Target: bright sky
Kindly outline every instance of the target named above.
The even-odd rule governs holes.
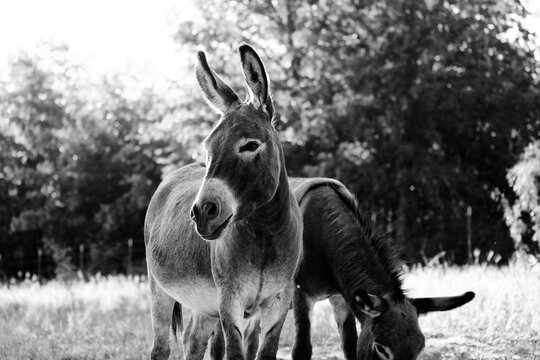
[[[18,53],[21,49],[32,52],[40,41],[45,40],[68,44],[75,59],[85,65],[90,73],[107,74],[131,70],[147,83],[157,82],[162,75],[171,78],[180,75],[193,60],[179,53],[178,48],[171,36],[174,32],[173,21],[194,13],[193,0],[176,1],[170,0],[97,0],[87,1],[65,0],[0,0],[0,69],[4,68],[10,57]]]
[[[76,60],[86,65],[90,73],[109,74],[129,70],[139,76],[140,81],[149,85],[159,81],[162,77],[177,79],[184,74],[187,66],[192,66],[193,61],[190,57],[180,53],[171,36],[174,31],[173,20],[194,15],[194,0],[94,0],[90,1],[64,0],[0,0],[0,71],[4,69],[8,59],[21,50],[32,51],[41,40],[52,40],[56,43],[67,43]],[[540,0],[526,0],[527,7],[535,14],[528,19],[529,26],[540,34]]]

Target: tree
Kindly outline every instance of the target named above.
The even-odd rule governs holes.
[[[412,261],[420,261],[423,253],[429,257],[445,249],[458,262],[467,261],[465,213],[468,206],[473,208],[473,246],[510,256],[513,248],[498,201],[493,196],[494,192],[510,193],[504,172],[515,163],[521,151],[539,132],[538,64],[534,56],[534,37],[523,27],[524,9],[517,1],[365,1],[233,1],[224,5],[217,1],[205,0],[199,2],[203,11],[199,19],[179,25],[176,39],[187,49],[205,45],[211,53],[210,61],[222,67],[218,71],[233,80],[231,65],[237,64],[222,54],[232,54],[239,42],[248,41],[265,53],[283,121],[281,126],[289,172],[294,175],[336,177],[349,186],[363,202],[381,211],[394,226],[396,239],[401,242]]]
[[[55,272],[73,270],[80,246],[88,250],[83,256],[87,265],[85,270],[109,273],[124,271],[128,239],[134,239],[134,260],[142,263],[144,258],[143,227],[145,211],[151,195],[161,180],[162,168],[172,163],[181,164],[191,161],[189,154],[167,129],[161,129],[160,124],[175,111],[165,100],[150,89],[142,89],[134,93],[136,86],[128,77],[120,76],[96,80],[89,79],[82,69],[69,61],[69,48],[59,48],[42,55],[22,55],[11,65],[11,74],[0,88],[0,166],[2,170],[0,178],[0,267],[11,276],[16,275],[18,271],[35,273],[37,269],[37,249],[44,248],[44,274],[52,276]]]
[[[505,218],[511,234],[517,246],[524,248],[527,252],[540,256],[540,196],[539,192],[540,186],[540,142],[537,141],[527,146],[518,163],[509,170],[507,176],[508,181],[515,193],[515,198],[512,205],[504,198],[505,212]]]
[[[17,271],[37,272],[37,249],[43,245],[42,241],[46,234],[46,224],[50,220],[49,207],[56,196],[55,176],[58,164],[55,160],[61,152],[62,146],[57,134],[70,120],[64,105],[64,98],[56,87],[66,79],[61,76],[56,77],[41,68],[35,58],[23,53],[20,58],[11,66],[11,82],[2,84],[0,110],[2,121],[2,135],[0,139],[2,154],[0,166],[2,173],[0,180],[3,201],[0,205],[2,216],[2,227],[0,241],[2,248],[2,261],[10,265],[11,274]],[[62,57],[55,59],[59,64],[63,63]]]

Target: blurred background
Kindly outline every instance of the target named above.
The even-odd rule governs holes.
[[[203,158],[200,144],[218,118],[202,100],[194,77],[195,52],[205,49],[210,65],[237,90],[243,89],[237,46],[245,41],[259,50],[271,79],[289,175],[334,177],[348,186],[402,245],[410,264],[461,264],[477,262],[503,266],[520,254],[539,259],[540,223],[539,177],[540,173],[540,44],[535,34],[540,30],[540,1],[506,0],[336,0],[172,1],[126,0],[89,2],[22,0],[0,3],[0,280],[68,276],[79,271],[84,274],[145,274],[143,224],[147,203],[162,178],[173,169]]]

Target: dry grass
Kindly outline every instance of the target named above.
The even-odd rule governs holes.
[[[147,359],[151,338],[149,310],[149,292],[145,281],[123,277],[93,278],[90,282],[63,283],[55,281],[42,285],[30,281],[10,288],[0,286],[0,360],[25,359]],[[506,268],[482,267],[416,269],[406,275],[405,286],[410,289],[410,296],[431,296],[457,294],[470,289],[478,294],[474,302],[451,312],[431,314],[421,319],[421,326],[428,340],[422,359],[540,359],[540,268],[521,264]],[[313,340],[315,346],[314,359],[341,359],[339,341],[328,304],[320,303],[315,310]],[[282,334],[280,357],[289,358],[293,334],[292,322],[289,318]],[[181,359],[181,348],[173,345],[173,359]]]

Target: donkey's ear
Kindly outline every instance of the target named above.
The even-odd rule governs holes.
[[[197,55],[198,61],[196,67],[196,75],[199,85],[206,100],[209,104],[217,113],[221,114],[225,113],[230,106],[239,102],[239,98],[233,90],[210,68],[207,62],[205,52],[199,51]]]
[[[273,114],[273,106],[269,91],[269,83],[267,74],[263,63],[258,55],[252,47],[246,44],[242,44],[239,49],[241,61],[246,83],[248,87],[249,95],[248,101],[258,108],[262,110],[272,118]]]
[[[355,310],[358,310],[373,318],[380,315],[387,309],[388,305],[385,299],[376,295],[370,294],[363,290],[359,290],[355,295],[354,300]]]
[[[475,296],[475,292],[467,292],[463,294],[458,296],[444,297],[422,298],[412,298],[408,300],[416,307],[418,315],[436,311],[445,311],[453,309],[461,306],[471,301]]]

